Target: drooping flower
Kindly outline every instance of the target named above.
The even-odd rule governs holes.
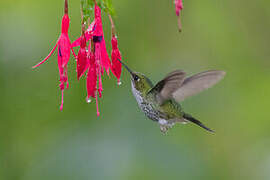
[[[98,87],[97,89],[99,97],[102,97],[102,93],[103,89],[102,84],[102,79],[101,77],[105,70],[108,75],[109,75],[109,70],[111,67],[110,60],[107,52],[106,47],[103,30],[101,15],[101,10],[97,4],[95,4],[95,19],[94,21],[95,23],[92,29],[93,33],[92,34],[93,49],[94,58],[96,69],[96,74],[98,81]],[[91,44],[92,43],[88,44],[91,45]],[[96,98],[97,100],[97,95]]]
[[[79,80],[83,74],[84,74],[87,69],[87,58],[86,41],[85,32],[84,28],[85,30],[85,26],[83,23],[82,28],[82,35],[80,39],[81,43],[80,41],[80,47],[77,58],[77,79]]]
[[[95,18],[93,22],[89,26],[85,33],[82,33],[82,36],[77,39],[72,43],[72,47],[79,46],[80,44],[80,49],[78,55],[77,65],[78,79],[83,75],[85,71],[88,71],[86,80],[87,92],[87,102],[91,102],[90,98],[96,98],[97,114],[99,117],[98,102],[98,98],[101,98],[103,89],[102,84],[102,76],[105,70],[109,76],[109,69],[111,69],[111,63],[107,51],[104,37],[102,21],[101,16],[101,10],[97,4],[95,4]],[[87,60],[87,64],[85,65],[80,59],[84,59],[78,57],[81,56],[80,51],[86,49],[85,46],[87,41],[89,41]]]
[[[89,66],[88,66],[87,83],[87,99],[91,98],[90,97],[94,98],[96,97],[97,85],[97,67],[96,65],[94,53],[90,51],[88,60]]]
[[[55,50],[57,47],[58,49],[58,66],[60,78],[60,84],[59,86],[62,94],[60,110],[64,109],[63,108],[64,94],[64,89],[68,88],[69,87],[67,71],[67,66],[70,56],[70,49],[75,57],[77,57],[76,56],[71,46],[71,42],[68,35],[69,26],[70,20],[68,14],[68,2],[69,1],[65,0],[65,13],[62,19],[61,35],[60,36],[58,39],[56,44],[52,50],[46,58],[43,61],[32,67],[35,68],[39,66],[48,60]]]
[[[54,47],[46,58],[42,61],[33,67],[34,68],[38,67],[49,59],[57,48],[58,60],[58,66],[60,78],[59,80],[60,82],[59,86],[61,91],[62,97],[60,109],[63,109],[64,94],[64,90],[69,87],[68,78],[68,70],[67,66],[70,58],[70,50],[71,50],[77,62],[77,76],[78,80],[87,72],[86,84],[87,88],[87,102],[91,102],[90,98],[96,99],[97,116],[100,116],[98,105],[98,98],[101,98],[103,89],[102,84],[102,76],[105,70],[108,76],[110,69],[117,78],[120,84],[121,68],[121,64],[117,60],[121,60],[121,56],[120,52],[118,48],[118,44],[117,39],[114,32],[111,40],[112,46],[112,51],[111,56],[113,63],[112,65],[107,51],[106,46],[103,29],[101,14],[101,8],[97,4],[96,0],[88,1],[82,0],[81,3],[82,20],[83,22],[82,31],[82,35],[76,40],[71,44],[68,34],[70,20],[68,14],[68,0],[65,0],[65,12],[62,21],[61,34],[58,39]],[[85,32],[85,25],[88,18],[91,17],[89,9],[90,5],[94,5],[94,13],[95,17],[94,21],[90,25]],[[108,15],[113,14],[113,9],[110,1],[103,1],[102,7]],[[76,46],[80,46],[78,53],[77,57],[72,48]],[[89,41],[88,51],[87,49],[87,45]],[[112,32],[114,31],[112,27]],[[83,5],[87,4],[87,6]]]
[[[86,85],[87,89],[87,96],[86,100],[88,103],[91,102],[90,98],[96,99],[97,113],[98,117],[100,115],[98,107],[98,98],[101,98],[103,89],[102,84],[102,76],[105,70],[108,75],[110,69],[117,78],[120,85],[121,67],[121,63],[117,60],[121,60],[121,56],[120,52],[118,48],[118,44],[117,39],[114,32],[114,25],[111,19],[112,25],[112,52],[111,56],[113,63],[112,65],[107,51],[105,42],[102,22],[101,11],[100,7],[95,3],[94,13],[95,17],[94,21],[91,23],[85,33],[82,32],[82,35],[72,43],[71,47],[80,46],[80,49],[78,54],[77,63],[77,67],[78,79],[87,71]],[[89,41],[88,51],[86,51],[86,45]],[[85,62],[85,52],[88,55]]]
[[[88,68],[88,72],[86,81],[87,91],[87,102],[89,102],[91,101],[90,98],[91,97],[96,99],[96,102],[97,116],[101,115],[100,114],[98,107],[98,102],[97,85],[97,78],[98,74],[97,72],[98,70],[97,65],[95,60],[95,56],[93,52],[91,50],[91,44],[89,45],[89,49],[88,64],[89,62]]]
[[[118,48],[118,42],[116,37],[114,36],[113,36],[111,41],[112,47],[111,60],[112,58],[112,72],[115,76],[117,78],[119,86],[121,84],[120,80],[122,68],[121,62],[120,64],[119,60],[121,60],[121,54]]]
[[[109,57],[106,49],[106,45],[104,37],[102,21],[101,16],[101,11],[100,7],[96,4],[95,5],[95,27],[93,33],[93,40],[95,48],[95,58],[97,62],[98,66],[100,66],[100,71],[103,75],[104,70],[106,71],[109,76],[109,70],[111,65]]]
[[[174,0],[175,6],[176,15],[178,16],[178,26],[180,33],[182,29],[182,28],[180,16],[180,13],[183,8],[183,4],[182,0]]]
[[[109,18],[111,22],[112,39],[111,40],[112,49],[111,56],[112,65],[111,69],[113,74],[114,74],[117,79],[119,85],[121,84],[120,80],[122,68],[122,64],[118,61],[120,60],[120,61],[122,60],[120,51],[119,50],[118,45],[118,41],[115,34],[115,26],[112,18],[109,14]]]

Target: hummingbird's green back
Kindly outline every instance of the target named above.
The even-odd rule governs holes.
[[[181,119],[183,115],[182,110],[182,109],[179,103],[177,103],[174,99],[170,99],[161,104],[159,104],[159,102],[157,98],[159,92],[153,91],[152,91],[148,93],[146,97],[147,101],[149,101],[153,104],[152,105],[154,108],[155,109],[163,114],[164,114],[165,117],[162,117],[168,120],[173,119]]]

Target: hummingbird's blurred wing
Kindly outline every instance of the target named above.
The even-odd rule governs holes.
[[[175,70],[167,75],[167,76],[156,84],[149,92],[149,93],[154,92],[156,92],[156,96],[157,100],[161,105],[165,100],[173,98],[173,92],[174,92],[179,89],[184,81],[186,73],[181,70]]]
[[[172,95],[175,100],[179,102],[182,101],[188,97],[192,96],[201,92],[202,91],[207,89],[211,87],[221,80],[224,77],[226,73],[224,71],[210,70],[212,71],[207,71],[199,73],[185,79],[180,88],[179,88],[175,91],[174,91]]]

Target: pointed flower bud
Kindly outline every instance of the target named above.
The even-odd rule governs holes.
[[[115,36],[113,36],[111,41],[112,45],[112,51],[111,55],[112,63],[112,73],[114,74],[118,81],[118,84],[120,84],[120,80],[122,68],[120,67],[122,66],[120,62],[118,61],[121,60],[121,54],[118,48],[118,44],[117,39]]]
[[[118,41],[115,34],[116,34],[115,26],[112,18],[111,15],[108,15],[109,18],[111,23],[111,28],[112,38],[111,40],[112,50],[111,54],[112,66],[111,68],[112,72],[117,79],[119,85],[121,84],[120,80],[121,74],[122,68],[121,70],[122,64],[118,61],[120,60],[121,62],[121,54],[118,47]]]
[[[176,15],[178,16],[178,26],[180,33],[182,29],[182,28],[180,16],[180,13],[183,8],[183,4],[182,0],[174,0],[175,6]]]

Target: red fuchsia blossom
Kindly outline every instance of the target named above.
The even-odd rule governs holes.
[[[103,89],[102,84],[102,76],[105,70],[108,76],[110,68],[113,73],[117,78],[120,84],[121,68],[121,63],[117,60],[121,60],[121,56],[120,52],[118,48],[118,43],[114,31],[114,25],[111,19],[112,25],[112,52],[111,56],[113,63],[112,65],[108,54],[105,42],[100,7],[95,3],[95,18],[93,22],[89,26],[85,33],[83,32],[81,37],[80,37],[72,43],[72,47],[79,46],[80,44],[80,49],[78,54],[77,63],[77,67],[78,79],[87,71],[86,85],[87,87],[87,102],[91,102],[90,98],[96,98],[97,114],[98,117],[100,115],[98,107],[98,98],[101,98]],[[86,51],[86,43],[89,42],[88,51]],[[88,55],[85,62],[85,52]]]
[[[106,47],[103,30],[101,15],[101,10],[97,4],[95,4],[95,24],[93,28],[93,35],[92,39],[94,51],[93,50],[96,68],[96,72],[98,79],[98,86],[97,90],[100,98],[102,97],[102,93],[103,89],[102,84],[102,79],[101,77],[104,71],[105,70],[109,76],[109,70],[111,66],[110,60],[107,52]]]
[[[182,28],[180,16],[180,13],[183,8],[183,4],[182,0],[174,0],[175,6],[176,15],[178,16],[178,26],[180,33],[182,29]]]
[[[111,70],[112,68],[112,73],[114,74],[117,79],[119,85],[121,84],[120,80],[122,69],[122,65],[119,61],[119,60],[121,61],[122,60],[120,51],[119,50],[118,45],[118,41],[115,34],[115,27],[111,16],[109,14],[109,18],[111,22],[112,40],[111,38],[112,50],[111,55],[112,65]]]
[[[89,56],[88,60],[89,66],[88,66],[87,83],[87,99],[91,98],[90,97],[94,98],[96,97],[97,85],[97,67],[96,65],[94,53],[90,51]]]
[[[71,46],[71,43],[68,34],[70,20],[68,14],[68,4],[67,0],[65,0],[65,13],[62,19],[61,35],[60,36],[58,39],[56,44],[52,50],[46,58],[43,61],[32,67],[35,68],[39,66],[48,60],[58,46],[58,66],[60,78],[60,85],[59,85],[62,95],[60,110],[64,109],[63,108],[63,95],[64,89],[69,87],[67,71],[67,66],[70,56],[70,50],[72,50],[74,56],[76,57],[76,56]]]
[[[86,41],[85,32],[84,30],[85,26],[83,23],[82,31],[82,35],[80,39],[81,43],[80,41],[80,47],[77,58],[77,79],[79,80],[83,74],[84,74],[87,69],[87,58]]]
[[[118,42],[116,37],[114,36],[113,36],[111,41],[112,47],[111,60],[112,58],[112,72],[115,76],[117,78],[119,86],[121,84],[120,80],[122,68],[122,64],[118,61],[120,60],[121,61],[122,57],[121,59],[121,54],[118,48]]]
[[[103,89],[102,84],[102,80],[101,76],[104,74],[104,69],[109,76],[109,70],[111,66],[110,60],[107,52],[106,47],[103,30],[101,15],[101,10],[97,4],[95,4],[95,19],[90,25],[85,33],[71,44],[74,47],[80,45],[80,49],[85,49],[86,42],[91,40],[89,44],[88,51],[87,65],[83,64],[84,60],[83,61],[77,60],[77,66],[78,78],[82,76],[86,70],[88,70],[86,82],[87,88],[87,102],[90,102],[91,97],[96,99],[97,111],[97,115],[100,115],[98,108],[98,97],[102,98],[102,93]],[[81,52],[79,50],[78,58]]]
[[[90,99],[91,97],[96,99],[96,103],[97,115],[98,117],[100,114],[98,106],[98,102],[97,87],[97,71],[98,71],[94,53],[91,50],[91,43],[89,46],[89,53],[88,64],[89,62],[87,78],[86,82],[87,90],[87,102],[88,102],[92,101]]]
[[[101,15],[101,11],[100,7],[96,4],[95,5],[95,26],[93,32],[93,40],[95,48],[95,58],[99,67],[100,67],[100,71],[103,75],[104,70],[106,71],[109,76],[110,63],[111,65],[110,60],[107,52],[106,47],[103,30],[102,20]]]

